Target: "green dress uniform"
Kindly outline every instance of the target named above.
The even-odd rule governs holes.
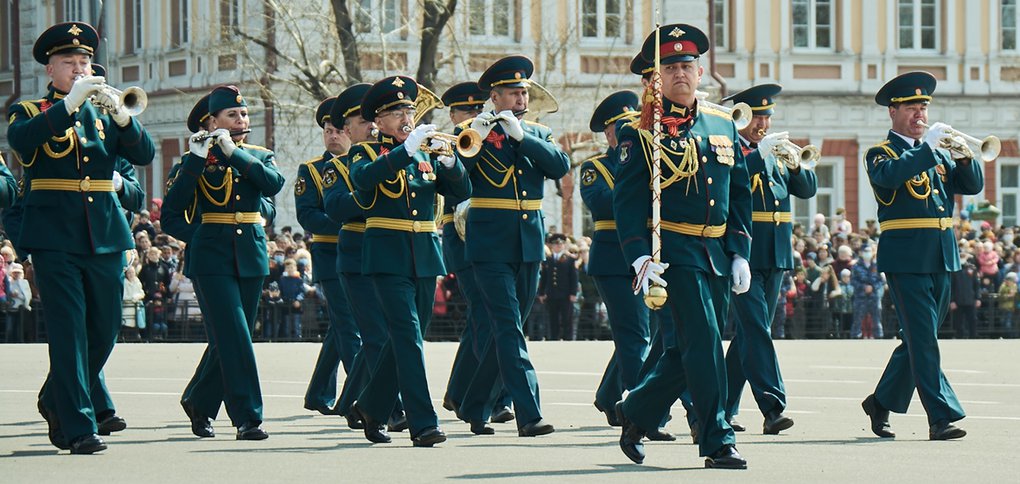
[[[471,185],[462,164],[455,159],[452,168],[446,168],[421,151],[410,153],[391,136],[380,132],[378,142],[359,143],[350,149],[351,179],[362,201],[371,200],[365,210],[366,222],[363,250],[362,273],[369,276],[379,297],[388,328],[389,339],[367,385],[357,399],[357,408],[365,420],[366,429],[374,422],[383,422],[392,414],[399,393],[403,403],[411,438],[417,444],[422,435],[438,433],[438,421],[429,394],[425,370],[423,336],[431,319],[437,276],[445,274],[435,224],[434,206],[437,193],[456,198],[467,198],[471,192]],[[417,82],[407,76],[395,76],[378,81],[365,95],[361,115],[371,122],[380,111],[413,104],[418,92]]]
[[[182,159],[180,172],[170,185],[163,204],[173,212],[182,213],[193,205],[201,215],[201,222],[192,237],[190,253],[186,263],[201,297],[199,303],[218,351],[224,386],[223,400],[233,425],[239,428],[239,439],[246,430],[257,428],[262,423],[262,397],[251,339],[251,328],[255,321],[263,279],[268,273],[268,257],[260,208],[262,197],[276,195],[285,183],[275,164],[273,151],[241,142],[228,158],[218,144],[211,147],[205,160],[189,152]],[[243,98],[234,86],[218,87],[210,94],[209,109],[214,114],[223,109],[245,106]]]
[[[933,149],[926,143],[910,143],[896,132],[890,131],[885,141],[869,149],[865,156],[866,169],[879,206],[878,215],[881,231],[878,255],[878,270],[885,272],[900,324],[899,336],[901,343],[893,352],[871,400],[878,409],[900,413],[906,413],[915,388],[926,413],[931,430],[930,437],[937,438],[935,431],[965,417],[960,402],[941,369],[937,330],[947,313],[950,299],[950,273],[960,270],[958,247],[951,227],[956,195],[975,195],[983,189],[984,181],[980,163],[970,159],[954,160],[943,148]],[[902,74],[886,84],[876,97],[878,104],[930,101],[936,83],[935,78],[924,71]]]
[[[771,326],[776,309],[782,278],[786,271],[793,269],[791,195],[804,199],[813,197],[817,190],[817,179],[813,170],[801,168],[794,172],[771,155],[764,159],[754,145],[741,138],[740,148],[743,152],[751,179],[752,205],[751,285],[748,291],[734,297],[735,323],[735,334],[726,354],[728,385],[726,416],[728,420],[738,413],[741,394],[746,382],[750,383],[752,393],[762,414],[766,416],[766,433],[778,433],[768,425],[786,408],[786,394],[771,334]],[[750,88],[727,98],[735,103],[744,102],[750,105],[754,115],[773,115],[775,102],[773,98],[782,90],[777,84],[765,84]]]
[[[537,293],[539,266],[544,257],[545,226],[541,208],[546,179],[559,179],[569,171],[569,157],[555,145],[551,129],[541,124],[521,120],[524,135],[520,142],[508,136],[501,125],[494,126],[486,138],[479,153],[473,157],[461,157],[470,174],[473,190],[466,228],[466,258],[473,266],[476,280],[490,317],[492,337],[483,343],[476,372],[466,392],[460,408],[460,417],[470,422],[488,422],[497,391],[496,386],[500,380],[513,401],[519,432],[530,424],[538,423],[542,418],[537,375],[528,355],[523,328]],[[510,56],[497,61],[480,77],[479,86],[484,89],[495,86],[526,87],[535,66],[524,56]],[[457,126],[456,134],[470,126],[470,120]]]
[[[329,318],[329,324],[305,397],[304,408],[331,414],[336,399],[338,366],[342,363],[346,374],[350,374],[355,356],[361,348],[361,338],[351,313],[350,304],[343,290],[336,266],[340,225],[329,217],[324,209],[324,192],[340,181],[341,176],[332,160],[334,156],[328,150],[320,156],[299,165],[294,194],[298,221],[306,232],[312,234],[310,247],[313,271],[313,281],[318,282],[325,296]],[[322,128],[330,119],[330,109],[337,98],[333,97],[322,101],[316,111],[316,121]]]
[[[478,365],[481,342],[488,341],[491,333],[488,321],[489,317],[476,281],[472,265],[465,258],[465,243],[458,234],[453,223],[456,206],[462,201],[447,197],[444,201],[443,213],[440,223],[444,264],[448,272],[454,274],[459,289],[466,303],[466,323],[460,337],[459,344],[451,370],[443,403],[444,407],[450,410],[457,411]],[[463,109],[473,109],[480,110],[489,96],[489,92],[479,88],[477,82],[470,81],[457,84],[444,92],[441,98],[443,104],[452,110]],[[501,390],[492,413],[508,408],[511,402],[509,394]]]
[[[93,384],[99,385],[99,375],[112,350],[121,325],[124,251],[133,247],[133,241],[111,179],[119,156],[138,166],[150,164],[155,154],[153,143],[139,122],[131,118],[124,128],[87,101],[70,115],[63,100],[64,94],[51,85],[45,98],[14,103],[9,110],[8,139],[24,165],[25,202],[18,244],[33,255],[37,285],[43,298],[50,352],[50,377],[40,405],[52,427],[57,424],[74,452],[76,441],[84,441],[97,432],[95,409],[91,396]],[[91,54],[98,42],[96,31],[85,23],[64,23],[49,28],[37,41],[33,52],[40,64],[46,64],[50,55],[65,52]],[[105,448],[101,441],[95,442],[94,450]]]
[[[594,278],[597,289],[605,302],[614,343],[614,351],[596,395],[595,405],[598,410],[608,415],[611,423],[615,423],[614,406],[625,390],[632,390],[638,383],[641,369],[650,348],[649,311],[642,301],[642,296],[633,294],[630,264],[624,259],[613,213],[613,192],[618,155],[616,147],[610,147],[607,152],[585,160],[580,167],[580,193],[583,201],[591,212],[595,230],[593,234],[587,271]],[[638,113],[639,101],[637,95],[630,91],[620,91],[609,96],[595,109],[590,124],[591,131],[599,133],[620,121],[631,121]]]
[[[362,273],[362,255],[365,221],[363,210],[356,197],[354,186],[350,179],[350,156],[345,155],[329,160],[343,182],[324,189],[324,208],[327,215],[340,224],[336,259],[333,265],[341,276],[342,287],[351,304],[350,308],[361,337],[362,344],[347,374],[334,410],[352,421],[354,417],[350,409],[365,386],[382,353],[388,337],[382,307],[370,278]],[[343,129],[345,117],[359,115],[362,98],[371,86],[365,82],[348,87],[339,95],[330,112],[330,122],[339,129]]]
[[[725,320],[729,299],[731,266],[734,257],[749,258],[751,205],[748,175],[743,155],[736,147],[738,134],[728,114],[697,102],[692,108],[677,105],[663,96],[663,127],[661,159],[661,259],[670,265],[662,275],[667,283],[668,300],[664,309],[672,312],[677,339],[675,347],[665,350],[655,367],[620,405],[621,415],[643,433],[656,428],[661,416],[685,389],[689,388],[697,416],[700,455],[710,457],[732,448],[735,442],[734,432],[725,419],[726,377],[719,322]],[[634,261],[651,253],[646,221],[651,205],[651,132],[640,128],[636,121],[624,126],[619,133],[620,158],[614,191],[614,212],[625,260]],[[706,36],[695,27],[683,24],[662,26],[662,46],[656,45],[653,32],[641,52],[645,59],[654,58],[654,49],[661,48],[663,63],[694,60],[709,47]]]

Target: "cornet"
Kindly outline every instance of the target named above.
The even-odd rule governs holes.
[[[991,162],[997,158],[1001,150],[1001,142],[999,138],[993,135],[989,135],[982,140],[966,134],[954,129],[950,129],[949,132],[952,136],[962,138],[966,143],[978,147],[982,161]],[[969,146],[960,147],[950,139],[945,139],[940,142],[940,146],[947,149],[956,154],[969,158],[973,158],[973,152],[970,152]],[[917,120],[917,124],[926,128],[931,127],[921,120]]]
[[[459,135],[455,135],[439,132],[433,132],[426,137],[422,144],[420,151],[439,156],[454,156],[455,152],[461,156],[469,158],[477,155],[481,148],[483,140],[479,132],[473,129],[468,128],[463,130]],[[408,125],[404,125],[401,130],[409,134],[413,129]],[[441,146],[434,148],[432,147],[433,141],[439,141]]]
[[[820,150],[814,145],[807,145],[802,148],[788,140],[782,140],[782,142],[774,146],[772,150],[773,155],[788,168],[793,169],[804,166],[810,169],[815,165],[820,157]]]
[[[98,107],[110,111],[117,111],[124,110],[125,113],[132,117],[138,116],[146,109],[148,102],[146,93],[141,87],[134,86],[121,90],[104,83],[99,87],[99,92],[104,94],[114,101],[112,104],[96,94],[90,95],[90,100]],[[76,81],[85,76],[78,76],[74,79]]]
[[[697,102],[701,105],[724,112],[730,116],[738,130],[746,128],[749,124],[753,115],[750,106],[746,103],[737,103],[731,108],[726,107],[701,99]]]

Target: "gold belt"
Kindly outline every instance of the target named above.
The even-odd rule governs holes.
[[[907,229],[932,229],[947,230],[953,227],[953,219],[949,217],[941,218],[909,218],[888,220],[879,222],[881,231]]]
[[[437,227],[435,221],[424,221],[399,219],[380,217],[371,217],[366,220],[365,226],[367,229],[376,228],[416,233],[431,232],[437,232]]]
[[[601,220],[594,222],[594,227],[595,231],[606,230],[616,230],[617,228],[615,220]]]
[[[339,239],[338,235],[327,235],[313,234],[311,238],[311,242],[316,243],[334,243],[332,244],[338,243]]]
[[[345,230],[345,231],[361,233],[365,232],[366,227],[365,223],[359,222],[349,222],[342,225],[341,230]]]
[[[115,192],[112,180],[93,180],[86,176],[85,179],[80,180],[68,179],[34,179],[30,181],[30,190],[68,191],[77,192]]]
[[[452,214],[446,214],[442,215],[439,221],[439,225],[444,225],[448,223],[450,223],[454,221],[454,215]]]
[[[535,210],[540,210],[542,207],[542,200],[517,200],[493,198],[477,198],[473,197],[471,200],[471,208],[479,208],[528,211]]]
[[[712,238],[718,238],[723,236],[726,231],[726,224],[714,226],[710,225],[695,224],[680,222],[675,222],[661,221],[661,228],[671,232],[692,236]]]
[[[752,213],[752,222],[782,223],[792,223],[792,212],[776,212],[754,211]]]
[[[202,223],[207,224],[262,224],[263,220],[259,212],[237,212],[233,213],[202,213]]]

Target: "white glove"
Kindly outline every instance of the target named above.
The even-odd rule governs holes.
[[[923,141],[933,150],[939,147],[939,144],[941,140],[951,137],[952,133],[952,127],[942,122],[936,122],[935,124],[931,125],[924,137]]]
[[[426,124],[414,128],[408,135],[403,144],[404,147],[408,155],[412,155],[420,150],[422,144],[429,135],[436,130],[436,126],[432,124]]]
[[[668,285],[661,275],[670,265],[664,262],[655,262],[651,256],[646,255],[640,257],[631,264],[634,269],[638,279],[638,283],[634,293],[638,294],[639,292],[648,293],[650,281],[664,287]]]
[[[747,260],[739,256],[734,256],[732,263],[731,270],[733,281],[732,291],[736,294],[743,294],[749,290],[751,281],[751,276],[749,264]]]
[[[447,169],[451,169],[455,166],[456,158],[449,156],[437,156],[437,160],[443,167]]]
[[[518,141],[523,140],[524,132],[520,120],[510,110],[506,110],[499,113],[497,117],[501,118],[499,122],[502,125],[508,136]]]
[[[120,192],[124,184],[123,179],[120,173],[114,170],[112,178],[112,182],[115,192]]]
[[[214,138],[207,138],[201,141],[197,141],[201,136],[205,136],[209,133],[205,130],[201,130],[191,136],[189,140],[189,151],[195,156],[203,160],[207,158],[210,145]]]
[[[229,130],[221,128],[212,132],[215,138],[215,142],[219,144],[226,158],[229,158],[237,147],[231,138]]]
[[[114,121],[119,127],[124,128],[128,126],[131,121],[131,117],[127,114],[126,109],[123,108],[112,110],[109,112]],[[113,100],[113,103],[109,104],[111,106],[115,106],[119,100]],[[100,93],[101,95],[104,93]]]
[[[472,122],[470,126],[471,128],[479,133],[483,139],[486,138],[493,127],[495,123],[493,121],[496,117],[493,113],[487,112],[482,112]]]
[[[758,144],[757,148],[763,160],[772,154],[774,148],[789,138],[788,132],[778,132],[766,135]]]
[[[98,92],[103,84],[105,84],[105,78],[97,76],[84,76],[74,82],[69,92],[64,98],[64,105],[69,115],[73,114],[86,100],[90,96]]]

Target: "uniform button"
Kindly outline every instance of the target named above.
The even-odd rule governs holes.
[[[769,184],[770,187],[774,187],[774,182],[770,181]]]
[[[87,138],[83,137],[81,137],[80,140],[82,144],[84,144],[88,143],[88,142]]]
[[[87,163],[88,162],[90,161],[90,158],[87,156],[83,156],[83,161]]]
[[[527,196],[527,191],[523,191],[522,189],[521,196]]]
[[[707,163],[707,156],[703,156],[702,158],[702,162],[705,163]]]
[[[716,205],[715,204],[715,200],[714,199],[710,199],[709,201],[709,205],[712,206]]]
[[[416,192],[411,192],[410,194],[411,198],[416,198]]]
[[[932,190],[933,194],[938,195],[940,193],[938,189],[934,189]]]
[[[522,169],[518,169],[517,173],[520,175],[523,174],[523,170]]]
[[[241,180],[237,177],[235,177],[234,180],[235,183],[239,183],[240,181]]]
[[[75,126],[77,127],[81,127],[81,122],[79,121],[75,121]]]
[[[237,236],[238,235],[242,235],[242,229],[238,228],[236,231]]]
[[[413,180],[414,178],[413,174],[408,174],[407,178],[409,179],[407,180]]]
[[[708,177],[707,180],[707,184],[711,185],[713,183],[713,179],[712,177]]]
[[[90,197],[87,197],[88,202],[92,203],[93,201],[94,203],[94,198],[92,196],[88,196]]]
[[[698,136],[695,136],[695,139],[699,142],[703,141],[702,140],[702,137],[700,135],[696,135]]]
[[[777,200],[775,200],[774,203],[774,205],[778,207],[780,204],[781,203]]]
[[[526,213],[522,215],[522,219],[525,220],[529,219],[528,218],[528,213],[527,215]]]
[[[414,216],[418,215],[418,211],[416,210],[412,210],[411,213],[412,216]]]
[[[939,211],[943,211],[946,209],[942,206],[939,206],[938,209]]]
[[[235,195],[235,200],[238,200],[238,202],[241,198],[241,196],[239,195]]]

